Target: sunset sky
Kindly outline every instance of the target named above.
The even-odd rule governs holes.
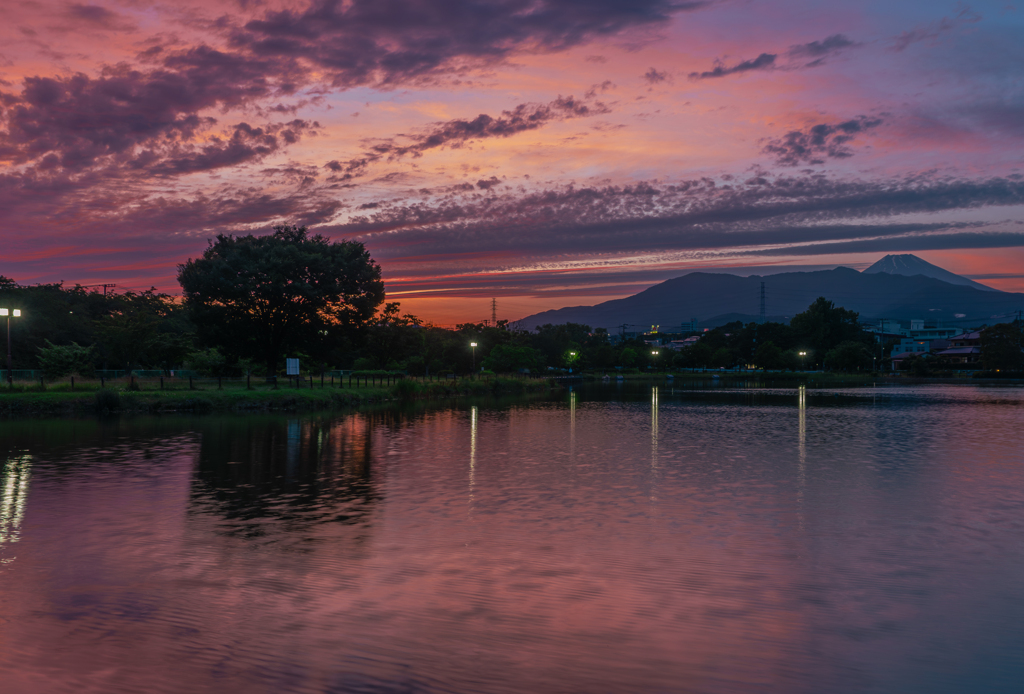
[[[23,284],[59,281],[178,291],[175,265],[200,254],[215,233],[264,233],[276,223],[301,223],[331,237],[360,240],[382,266],[390,300],[440,325],[488,318],[493,296],[501,319],[622,296],[691,270],[715,268],[762,274],[796,266],[864,268],[886,253],[908,252],[999,289],[1024,292],[1024,6],[1013,2],[819,2],[616,0],[385,0],[309,1],[209,0],[74,2],[8,0],[0,29],[0,273]]]

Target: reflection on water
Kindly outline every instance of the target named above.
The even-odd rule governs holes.
[[[322,523],[358,524],[366,515],[378,497],[373,481],[372,428],[371,419],[363,414],[337,419],[224,419],[206,428],[200,440],[196,473],[193,479],[191,511],[218,515],[220,530],[252,538],[260,537],[278,541],[281,533],[294,535]]]
[[[28,492],[31,467],[31,457],[26,455],[10,457],[6,460],[0,473],[0,544],[18,542],[20,535],[26,500]]]
[[[480,405],[343,415],[165,418],[0,424],[0,689],[6,694],[65,692],[1016,692],[1024,676],[1024,464],[1019,435],[1024,419],[1024,389],[960,387],[852,389],[641,387],[617,384],[596,389],[576,388],[549,401],[503,407]]]

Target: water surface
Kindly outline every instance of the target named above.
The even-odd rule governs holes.
[[[519,405],[472,405],[327,416],[210,416],[0,423],[0,685],[5,694],[36,692],[1017,692],[1024,677],[1024,389],[934,386],[834,390],[626,388],[613,385]]]

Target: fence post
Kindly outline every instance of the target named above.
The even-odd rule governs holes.
[[[103,375],[101,373],[100,377],[101,381],[101,389],[104,389],[105,387],[105,380]]]
[[[74,376],[72,376],[70,377],[71,383],[71,390],[74,391]]]
[[[324,374],[322,370],[321,373],[321,381],[320,385],[322,390],[324,387]]]
[[[45,387],[44,380],[42,375],[40,375],[40,382],[41,390],[45,390]]]
[[[309,386],[311,390],[314,388],[314,380],[312,376],[312,374],[309,379]]]

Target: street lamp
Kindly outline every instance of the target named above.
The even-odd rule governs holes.
[[[479,343],[475,342],[471,342],[470,344],[472,352],[472,369],[475,373],[475,349]]]
[[[808,352],[804,351],[797,352],[799,353],[801,364],[801,370],[804,370],[804,358]]]
[[[656,363],[656,359],[659,354],[659,350],[652,350],[651,353],[654,362],[655,361]]]
[[[9,387],[13,388],[12,355],[11,342],[10,321],[11,317],[21,317],[21,311],[17,309],[10,310],[6,308],[0,308],[0,316],[7,318],[7,371]]]

